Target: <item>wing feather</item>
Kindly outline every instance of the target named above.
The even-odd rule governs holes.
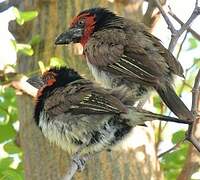
[[[45,110],[50,114],[55,116],[60,114],[69,112],[77,114],[99,114],[103,113],[114,114],[118,114],[122,112],[126,112],[126,109],[124,105],[116,98],[107,92],[107,91],[93,85],[92,83],[88,84],[88,80],[86,84],[83,83],[83,79],[70,84],[63,88],[59,88],[55,91],[52,92],[46,100],[44,106]],[[73,94],[69,93],[73,90]]]

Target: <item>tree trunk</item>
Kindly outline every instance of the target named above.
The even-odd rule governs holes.
[[[65,29],[66,29],[72,16],[76,15],[82,9],[99,5],[122,12],[124,9],[122,5],[112,3],[106,0],[65,0],[61,1],[51,0],[39,0],[35,1],[29,0],[25,0],[20,3],[19,10],[37,10],[40,14],[35,20],[20,27],[14,27],[16,38],[19,42],[26,43],[35,35],[39,35],[41,39],[41,42],[33,47],[35,54],[31,57],[27,57],[20,55],[18,58],[18,72],[28,74],[31,72],[40,71],[37,62],[42,60],[47,66],[51,57],[56,56],[64,59],[70,67],[74,68],[80,72],[89,75],[86,64],[82,57],[74,54],[74,48],[66,47],[56,47],[54,44],[55,37]],[[156,179],[161,180],[163,177],[158,160],[156,156],[154,137],[153,129],[151,127],[147,128],[139,127],[134,129],[132,135],[128,138],[128,142],[123,144],[123,150],[115,152],[103,152],[94,156],[95,157],[87,162],[86,169],[82,172],[76,174],[74,179],[94,179],[99,180],[108,179],[119,180],[117,179],[132,180],[143,180]],[[56,180],[61,179],[66,172],[70,161],[70,157],[56,146],[49,144],[35,124],[32,116],[34,107],[32,99],[26,95],[18,97],[18,101],[20,124],[20,141],[24,154],[25,180]],[[134,9],[135,13],[137,12],[139,18],[141,15],[141,5],[136,4],[138,8]]]

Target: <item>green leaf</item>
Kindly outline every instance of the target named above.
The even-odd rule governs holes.
[[[16,46],[17,44],[17,52],[20,52],[26,55],[31,56],[32,56],[34,52],[31,46],[32,45],[26,44],[17,43]]]
[[[194,58],[193,63],[194,63],[196,68],[199,69],[200,67],[200,58]]]
[[[32,20],[38,16],[38,12],[36,11],[30,11],[22,12],[20,11],[21,18],[25,21],[23,22],[27,22]]]
[[[21,172],[24,170],[24,166],[23,162],[20,162],[17,167],[17,169],[20,173]]]
[[[23,11],[25,12],[20,11],[16,8],[13,8],[14,13],[16,17],[16,20],[18,24],[23,25],[24,23],[32,20],[38,16],[38,12],[36,11]]]
[[[161,162],[161,166],[164,171],[165,179],[169,179],[169,180],[173,179],[177,179],[177,177],[180,173],[183,167],[184,163],[186,159],[186,155],[188,150],[188,144],[184,143],[180,145],[178,149],[172,152],[166,154],[162,157]]]
[[[0,171],[4,170],[9,168],[9,167],[12,163],[13,162],[13,158],[11,157],[8,157],[0,159]]]
[[[198,44],[196,39],[194,38],[189,38],[188,42],[189,40],[189,45],[190,47],[186,50],[191,50],[197,48]]]
[[[38,64],[40,69],[42,73],[46,71],[46,69],[44,63],[42,61],[38,61]]]
[[[16,132],[11,123],[6,123],[8,124],[0,125],[0,143],[1,143],[7,140],[11,139],[15,137]]]
[[[30,41],[29,44],[31,44],[31,46],[33,46],[39,44],[41,41],[40,35],[34,35]]]
[[[12,154],[20,153],[21,151],[19,147],[12,141],[8,143],[3,146],[4,149],[7,153]]]
[[[14,40],[11,41],[13,46],[17,52],[20,52],[26,55],[31,56],[32,56],[34,52],[30,44],[26,44],[18,43]]]
[[[4,176],[6,180],[23,180],[23,178],[18,172],[13,169],[9,168],[11,169],[8,169],[2,172],[2,173]]]
[[[50,66],[55,67],[65,66],[66,64],[63,59],[56,57],[52,57],[50,60]]]
[[[172,139],[172,143],[175,144],[179,142],[184,139],[185,135],[185,131],[181,130],[173,134]]]
[[[13,12],[15,15],[17,23],[21,25],[23,24],[23,20],[21,19],[19,10],[18,9],[14,7],[13,10]]]

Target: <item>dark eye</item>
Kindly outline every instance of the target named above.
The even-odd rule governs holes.
[[[82,27],[82,25],[83,27],[85,23],[85,19],[82,19],[78,21],[77,25]]]

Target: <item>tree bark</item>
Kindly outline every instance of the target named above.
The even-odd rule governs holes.
[[[86,64],[82,57],[74,54],[74,47],[56,47],[54,44],[55,37],[65,29],[67,28],[71,18],[84,8],[93,7],[99,5],[124,12],[124,8],[122,7],[118,8],[117,5],[106,0],[65,0],[61,1],[51,0],[39,0],[35,1],[29,0],[23,0],[19,6],[19,10],[36,10],[39,12],[39,16],[34,20],[20,27],[18,26],[13,27],[15,34],[17,40],[22,43],[26,43],[35,35],[40,35],[41,41],[39,44],[34,46],[34,55],[31,57],[20,55],[18,58],[18,72],[27,74],[38,71],[39,67],[36,61],[41,60],[48,66],[51,56],[56,56],[65,59],[68,66],[74,68],[83,74],[83,73],[90,77]],[[153,129],[150,127],[148,128],[138,127],[134,129],[132,134],[123,145],[123,149],[116,152],[103,152],[94,156],[95,157],[87,162],[86,169],[82,172],[76,174],[74,179],[94,179],[99,180],[108,179],[119,180],[117,179],[132,180],[147,180],[151,179],[156,180],[162,180],[163,176],[156,154]],[[43,136],[39,128],[35,124],[32,116],[34,107],[33,100],[27,95],[18,97],[19,116],[20,120],[20,143],[24,153],[25,180],[57,180],[64,176],[70,161],[70,157],[56,146],[49,143]],[[137,5],[138,9],[136,9],[139,17],[141,17],[141,6]]]

